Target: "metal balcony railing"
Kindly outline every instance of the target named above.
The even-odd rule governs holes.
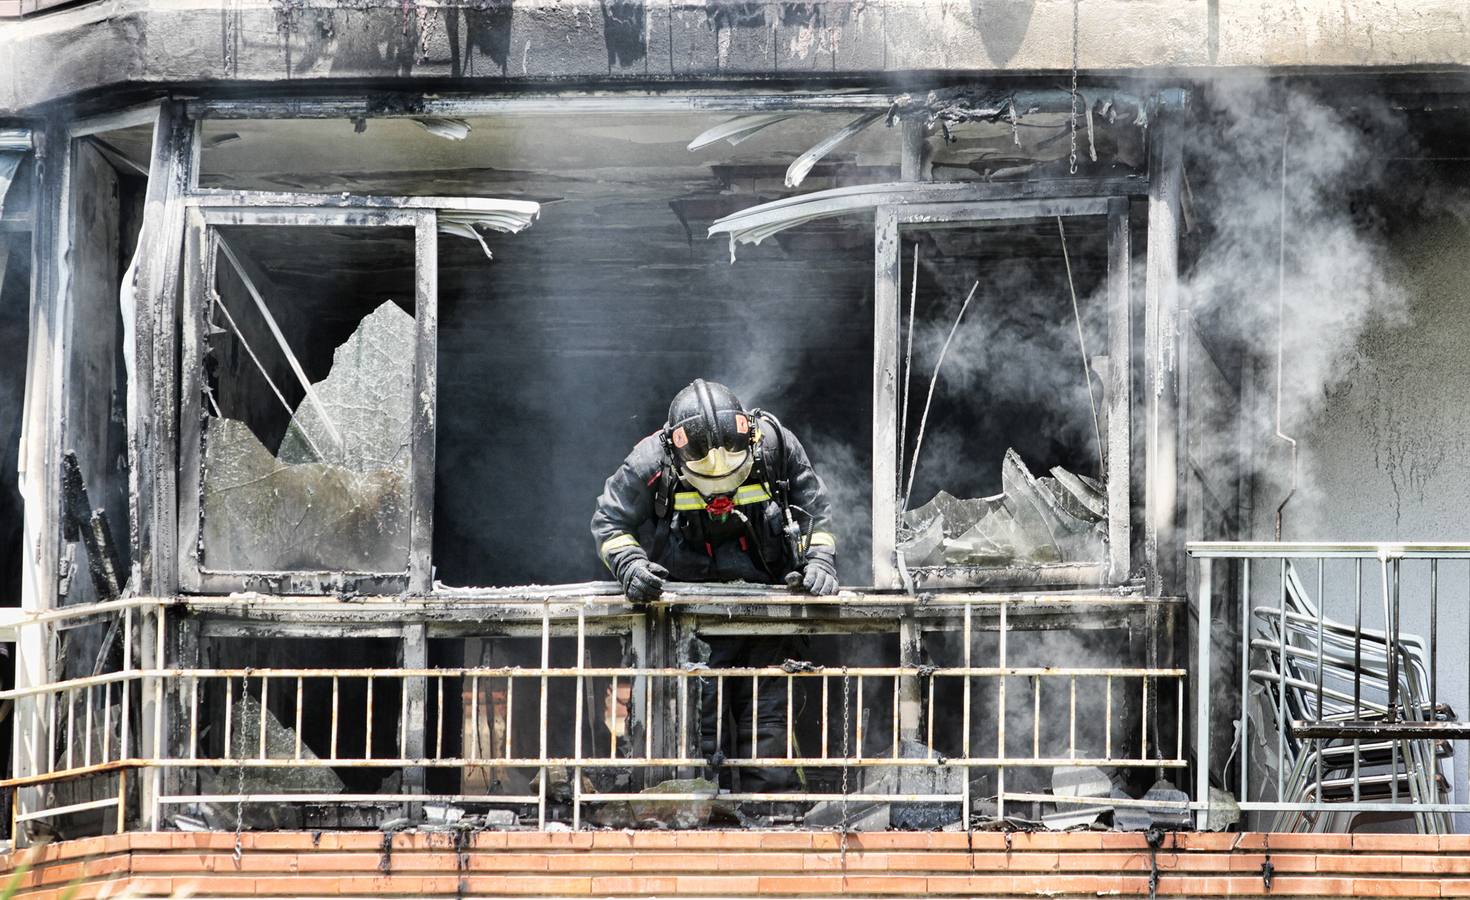
[[[198,816],[208,824],[239,827],[251,808],[366,807],[379,818],[421,815],[424,803],[514,811],[526,825],[608,823],[608,808],[652,803],[744,809],[782,801],[808,813],[822,804],[904,803],[946,809],[954,822],[1089,802],[1049,793],[1053,771],[1092,766],[1137,773],[1148,780],[1186,768],[1185,671],[1169,660],[1175,601],[1114,594],[985,595],[849,595],[827,598],[695,588],[643,609],[580,587],[538,595],[490,592],[431,598],[292,598],[249,596],[134,599],[31,616],[18,627],[45,633],[21,646],[52,646],[65,660],[54,680],[1,693],[17,705],[13,825],[43,821],[47,830],[161,829]],[[805,641],[789,659],[710,667],[704,645],[795,636]],[[321,665],[246,665],[233,662],[247,644],[267,658],[285,641],[316,641]],[[358,639],[396,640],[396,663],[354,658]],[[492,665],[452,658],[467,641],[494,649]],[[752,787],[750,773],[785,771],[780,789]]]
[[[1261,830],[1349,830],[1351,817],[1361,813],[1411,815],[1420,832],[1452,831],[1451,813],[1470,812],[1470,804],[1453,802],[1453,744],[1470,739],[1470,727],[1459,720],[1441,684],[1442,662],[1465,670],[1465,597],[1470,588],[1470,544],[1193,543],[1188,552],[1198,561],[1197,726],[1201,756],[1196,794],[1203,798],[1211,774],[1234,790],[1244,811],[1258,813]],[[1441,660],[1441,599],[1453,586],[1457,652],[1453,660]],[[1223,750],[1232,755],[1222,766],[1214,764]],[[1224,659],[1212,655],[1224,644]]]

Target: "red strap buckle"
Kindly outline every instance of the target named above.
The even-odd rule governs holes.
[[[734,509],[735,505],[732,499],[728,496],[719,496],[708,501],[706,508],[707,513],[712,516],[721,517],[729,515]]]

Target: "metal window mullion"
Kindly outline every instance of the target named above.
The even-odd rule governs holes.
[[[432,542],[436,456],[438,329],[438,214],[436,210],[420,210],[415,217],[415,310],[414,399],[410,434],[411,474],[411,498],[408,573],[409,590],[427,593],[433,590]]]
[[[1108,200],[1108,264],[1107,273],[1109,369],[1105,399],[1107,414],[1107,443],[1105,485],[1107,491],[1109,564],[1108,581],[1113,584],[1125,581],[1130,574],[1132,445],[1132,384],[1133,334],[1131,234],[1129,216],[1130,200],[1124,196]]]
[[[872,507],[872,572],[874,586],[895,588],[898,583],[895,553],[897,540],[899,477],[898,462],[902,449],[897,447],[898,425],[898,376],[901,323],[900,308],[901,252],[897,206],[877,207],[874,223],[874,291]]]

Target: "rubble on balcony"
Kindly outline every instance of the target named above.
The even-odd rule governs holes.
[[[332,369],[297,406],[278,453],[273,456],[245,422],[225,417],[209,418],[205,437],[202,524],[207,566],[216,570],[306,569],[317,568],[371,572],[398,572],[406,567],[409,529],[410,427],[412,408],[413,362],[414,318],[390,301],[364,318],[350,337],[334,353]]]
[[[903,513],[898,549],[909,567],[950,566],[991,566],[1058,563],[1099,563],[1105,556],[1106,507],[1104,486],[1094,479],[1054,466],[1049,477],[1034,477],[1014,449],[1007,450],[1002,465],[1003,494],[963,500],[942,491],[924,505]]]
[[[959,802],[947,803],[832,799],[815,803],[803,818],[804,826],[820,828],[841,827],[855,831],[878,831],[894,828],[913,830],[932,830],[944,827],[960,820],[962,814]],[[951,794],[958,798],[962,791],[965,772],[962,768],[897,766],[866,769],[861,776],[861,794],[921,795]],[[940,758],[923,744],[908,740],[900,740],[900,752],[903,758]]]
[[[588,817],[595,825],[611,828],[647,828],[685,830],[706,827],[717,809],[731,819],[737,815],[734,805],[717,801],[718,784],[705,778],[666,780],[643,790],[636,799],[599,804]],[[708,795],[709,800],[658,800],[660,794],[686,795],[691,794]]]
[[[200,791],[207,795],[294,793],[329,794],[342,792],[345,784],[331,768],[306,766],[257,768],[241,766],[200,770]],[[296,732],[283,724],[246,691],[235,702],[228,756],[240,760],[258,758],[317,760],[317,755],[303,741],[299,745]],[[185,822],[196,819],[215,830],[232,830],[238,826],[255,829],[289,829],[303,827],[303,808],[297,804],[235,803],[205,803],[184,812]]]
[[[1100,802],[1110,798],[1115,790],[1112,780],[1098,767],[1055,767],[1052,773],[1052,793],[1058,797],[1097,798]],[[1114,807],[1104,802],[1093,805],[1065,803],[1056,803],[1057,811],[1043,816],[1041,821],[1051,830],[1066,830],[1094,825],[1102,815],[1114,812]]]

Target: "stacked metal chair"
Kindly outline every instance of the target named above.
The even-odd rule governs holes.
[[[1257,626],[1251,640],[1251,682],[1265,688],[1259,695],[1269,705],[1260,720],[1273,728],[1282,716],[1287,727],[1273,731],[1280,754],[1278,775],[1283,803],[1401,802],[1421,833],[1448,833],[1452,826],[1447,814],[1416,811],[1414,805],[1439,802],[1451,792],[1452,751],[1447,742],[1430,739],[1353,739],[1348,737],[1304,739],[1295,736],[1292,722],[1351,723],[1382,721],[1389,719],[1390,642],[1385,632],[1357,628],[1323,617],[1292,563],[1287,563],[1283,606],[1253,606],[1252,614]],[[1427,650],[1423,638],[1401,633],[1397,642],[1397,709],[1400,720],[1409,722],[1453,719],[1453,712],[1443,705],[1432,709]],[[1272,831],[1350,831],[1355,813],[1282,811],[1271,822]]]

